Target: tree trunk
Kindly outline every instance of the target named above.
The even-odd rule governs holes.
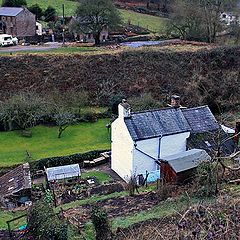
[[[94,40],[95,38],[95,45],[100,45],[100,32],[99,32],[97,33],[96,34]]]
[[[59,126],[58,134],[58,138],[61,138],[62,133],[65,131],[68,126],[68,125],[64,127],[63,126]]]

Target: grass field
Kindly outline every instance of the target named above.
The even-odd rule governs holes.
[[[18,131],[6,132],[1,132],[0,135],[0,167],[5,167],[13,165],[24,162],[26,158],[26,149],[31,155],[33,160],[34,160],[46,157],[57,156],[69,155],[69,154],[85,152],[90,150],[103,149],[109,149],[110,145],[109,136],[105,127],[105,126],[109,121],[106,119],[102,119],[94,123],[82,123],[78,125],[70,126],[65,131],[60,139],[57,138],[58,131],[58,127],[53,127],[37,126],[32,129],[32,138],[28,138],[22,137]]]
[[[22,50],[10,52],[9,51],[10,47],[6,48],[6,52],[5,50],[4,52],[5,48],[1,48],[0,51],[0,55],[11,55],[26,54],[35,54],[33,53],[42,54],[67,54],[84,53],[97,52],[101,50],[100,48],[92,47],[72,47],[68,46],[70,47],[61,47],[53,49],[44,50],[44,48],[43,46],[43,50]]]
[[[0,210],[0,230],[6,230],[7,228],[6,220],[7,221],[8,221],[14,218],[24,215],[26,213],[25,211],[21,211],[13,212]],[[11,223],[11,228],[15,230],[16,230],[21,226],[26,224],[26,217],[24,217]]]
[[[138,13],[133,11],[125,10],[120,10],[123,20],[126,24],[130,19],[131,24],[134,25],[140,26],[142,27],[158,33],[162,32],[162,31],[165,26],[167,20],[168,19],[155,16],[153,16],[145,14]]]

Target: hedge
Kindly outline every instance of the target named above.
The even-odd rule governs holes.
[[[80,153],[64,156],[53,157],[45,158],[29,162],[31,171],[44,170],[44,167],[49,168],[47,167],[52,167],[65,165],[74,164],[80,164],[80,166],[83,166],[83,161],[86,160],[91,160],[96,158],[99,157],[100,153],[107,151],[110,151],[108,150],[93,150],[95,151],[91,151],[84,153]]]

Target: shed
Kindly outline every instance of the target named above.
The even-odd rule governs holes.
[[[160,163],[161,175],[162,178],[167,182],[175,182],[179,183],[180,182],[182,183],[188,180],[193,176],[194,172],[194,171],[199,164],[204,161],[208,161],[211,159],[210,157],[205,150],[199,149],[194,149],[187,151],[177,154],[167,156],[162,159]]]
[[[81,174],[79,164],[74,164],[70,165],[67,165],[55,167],[47,168],[46,171],[48,181],[64,179],[69,178],[75,177],[79,177]]]
[[[4,175],[0,177],[0,200],[1,204],[5,207],[15,207],[18,205],[16,204],[24,203],[19,200],[23,197],[29,200],[31,196],[31,183],[30,168],[28,163],[19,166],[10,171]]]

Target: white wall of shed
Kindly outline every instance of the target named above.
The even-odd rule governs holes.
[[[123,179],[127,181],[132,174],[133,170],[133,141],[124,122],[124,118],[120,117],[119,117],[112,123],[111,130],[111,141],[112,139],[111,148],[111,168]]]

